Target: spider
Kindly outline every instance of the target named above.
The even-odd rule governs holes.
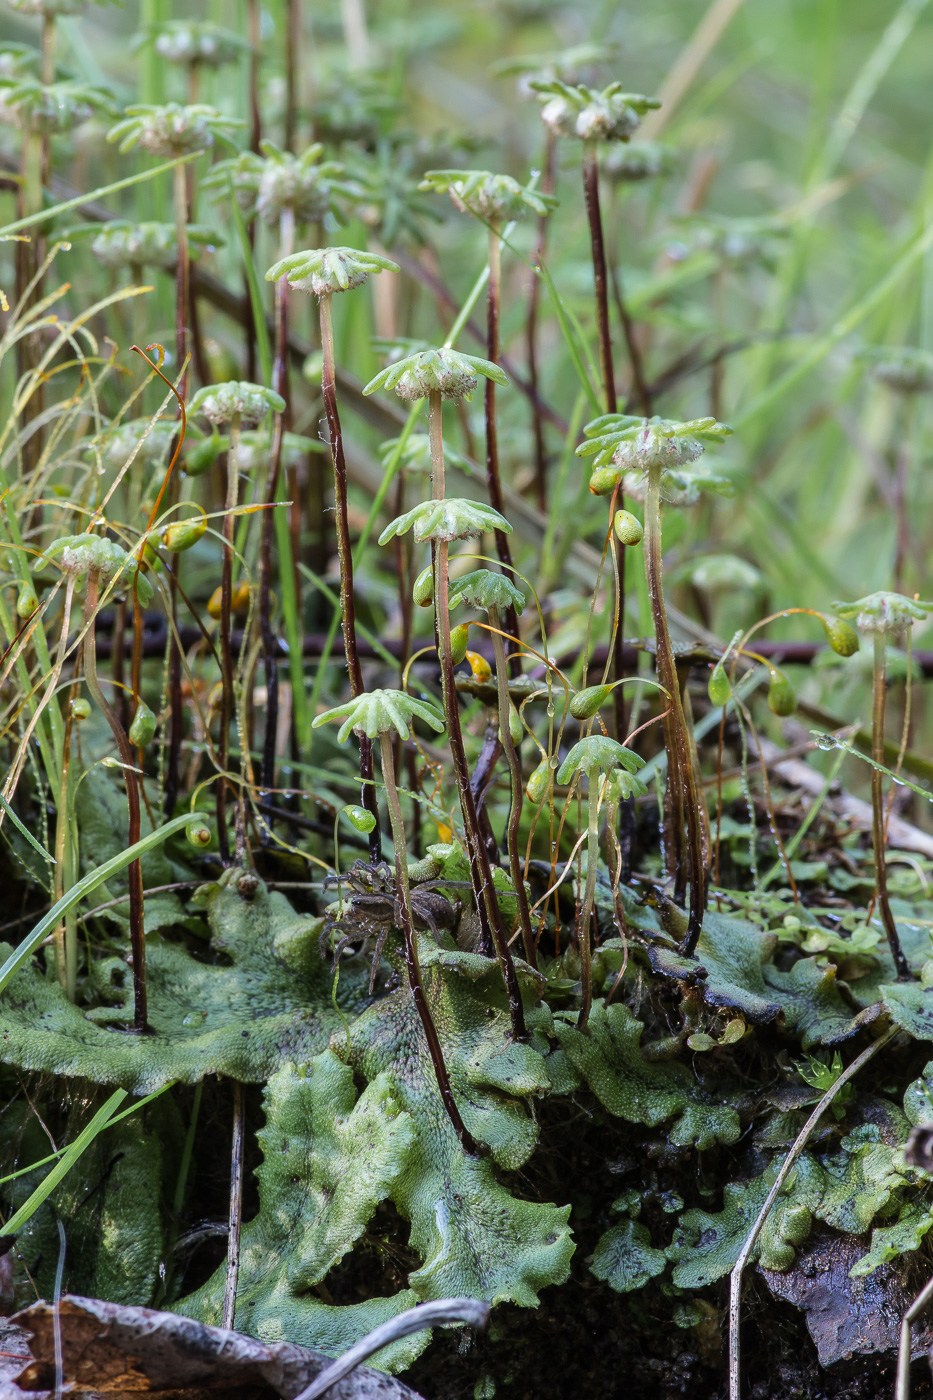
[[[375,931],[376,939],[373,951],[369,990],[372,995],[377,970],[387,936],[392,928],[401,926],[401,911],[394,887],[394,874],[385,861],[373,866],[358,860],[346,875],[326,877],[324,887],[341,884],[347,886],[350,897],[342,918],[325,921],[320,941],[321,955],[325,957],[331,933],[337,930],[344,934],[334,949],[333,957],[336,965],[347,946],[363,942]],[[415,929],[428,929],[439,944],[442,932],[456,929],[461,910],[459,903],[453,904],[440,892],[438,887],[470,889],[468,882],[449,880],[431,880],[411,888],[411,912]]]

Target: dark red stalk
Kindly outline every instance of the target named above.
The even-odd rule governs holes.
[[[288,376],[288,286],[286,277],[281,277],[275,285],[274,298],[275,337],[272,388],[286,401],[285,411],[275,415],[271,445],[267,487],[260,542],[258,609],[267,697],[265,726],[259,783],[265,793],[275,786],[275,748],[279,706],[278,647],[271,621],[271,600],[272,549],[274,526],[273,503],[276,497],[280,475],[283,444],[289,409]],[[292,252],[294,216],[289,211],[281,217],[280,253],[283,258]]]
[[[97,570],[91,570],[88,575],[85,610],[84,668],[88,690],[107,721],[117,746],[122,766],[128,805],[128,845],[132,846],[141,839],[141,821],[139,789],[134,757],[127,734],[116,713],[103,694],[97,676],[94,623],[98,599],[99,576]],[[128,868],[130,934],[134,996],[134,1032],[141,1034],[147,1031],[147,997],[143,891],[141,863],[138,857]]]
[[[487,359],[498,365],[500,350],[499,320],[500,314],[501,266],[501,243],[498,225],[493,224],[489,232],[489,277],[487,293]],[[496,411],[496,383],[486,378],[484,385],[485,434],[486,438],[486,481],[490,503],[497,512],[504,514],[499,468]],[[518,620],[514,607],[510,605],[505,612],[505,628],[509,635],[507,646],[511,674],[520,674],[520,658],[514,640],[519,637]],[[507,534],[497,529],[494,533],[497,555],[511,579],[512,575],[512,562]]]
[[[896,924],[890,905],[887,885],[885,855],[886,841],[883,784],[883,775],[877,766],[872,767],[871,782],[873,840],[876,886],[879,910],[899,980],[911,980],[911,969],[902,949]],[[886,636],[879,632],[874,637],[872,755],[875,765],[884,763],[884,734],[886,687]]]
[[[188,205],[187,166],[179,165],[173,172],[173,197],[177,249],[175,322],[176,340],[176,362],[181,375],[176,390],[182,404],[187,396],[188,317],[190,304],[190,263],[188,239]],[[182,697],[182,655],[176,640],[176,627],[170,627],[167,638],[168,672],[169,731],[165,775],[164,810],[167,817],[173,816],[179,788],[181,753],[184,719]],[[178,576],[181,555],[173,554],[168,563],[170,612],[172,621],[177,624]],[[169,483],[168,503],[170,507],[178,503],[179,496],[179,477],[173,471]]]
[[[383,777],[395,849],[395,869],[398,916],[404,938],[406,965],[411,993],[423,1029],[439,1090],[445,1109],[464,1150],[472,1156],[480,1156],[479,1146],[464,1124],[454,1098],[439,1038],[421,981],[416,938],[411,912],[405,831],[395,774],[392,737],[384,732],[380,737]]]
[[[583,181],[585,202],[590,234],[600,363],[606,413],[612,414],[617,412],[617,398],[609,313],[607,265],[599,195],[598,147],[596,141],[585,141],[583,157]],[[613,647],[612,680],[619,681],[624,675],[623,651],[625,606],[625,548],[612,534],[612,546],[615,557],[618,620]],[[614,724],[617,741],[623,742],[626,731],[625,707],[621,685],[613,690]],[[625,503],[620,491],[616,498],[616,507],[621,508]]]
[[[679,842],[681,830],[686,829],[686,861],[680,856],[678,867],[679,879],[683,879],[684,863],[688,870],[690,893],[689,923],[681,951],[692,956],[701,931],[707,896],[707,877],[698,791],[677,672],[664,603],[662,583],[660,482],[662,467],[658,465],[649,467],[645,503],[644,552],[646,580],[656,637],[656,665],[658,680],[670,696],[671,710],[666,722],[665,740],[668,756],[668,786],[673,808],[668,838]]]
[[[538,395],[538,364],[537,331],[541,289],[541,279],[537,274],[537,268],[543,260],[546,251],[548,218],[546,214],[539,217],[536,242],[532,260],[533,267],[528,294],[528,309],[526,323],[526,345],[528,380],[532,402],[532,424],[535,449],[535,482],[536,502],[540,511],[547,511],[547,463],[543,418],[535,406]],[[544,193],[552,193],[554,186],[556,139],[552,128],[546,127],[546,139],[541,188]]]
[[[331,297],[327,294],[320,298],[320,319],[323,362],[322,373],[322,392],[329,434],[334,474],[336,523],[341,582],[340,591],[343,639],[351,693],[355,697],[362,693],[364,688],[356,637],[352,552],[349,531],[347,473],[336,393]],[[360,753],[361,804],[372,814],[376,823],[369,836],[371,863],[375,865],[383,859],[378,807],[374,785],[374,766],[372,741],[361,735]]]
[[[522,1040],[527,1038],[521,995],[496,896],[488,854],[480,833],[462,734],[452,655],[449,603],[449,541],[442,539],[435,542],[433,547],[435,618],[439,642],[443,699],[449,741],[463,817],[472,887],[478,910],[485,908],[496,956],[499,962],[508,997],[513,1039]],[[429,397],[429,417],[432,463],[432,487],[434,499],[444,499],[445,481],[442,432],[442,403],[440,393],[434,390]]]

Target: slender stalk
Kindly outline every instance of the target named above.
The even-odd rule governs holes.
[[[260,143],[262,135],[262,128],[259,98],[259,72],[261,52],[261,20],[259,0],[248,0],[248,23],[250,44],[248,66],[248,76],[250,127],[250,149],[257,155],[260,151]]]
[[[300,10],[298,0],[285,0],[285,12],[286,16],[284,28],[285,38],[284,66],[286,87],[284,125],[284,147],[287,151],[294,152],[296,143],[298,102],[297,60],[301,50],[301,37]]]
[[[589,783],[587,802],[588,823],[587,828],[587,871],[584,895],[577,925],[581,978],[581,1005],[576,1028],[582,1031],[586,1029],[592,1002],[592,990],[590,928],[591,917],[594,905],[599,853],[598,847],[599,775],[595,770],[587,775]]]
[[[879,910],[899,980],[911,980],[911,969],[902,949],[895,920],[890,905],[887,886],[885,852],[886,843],[883,780],[883,773],[873,765],[871,779],[872,823],[876,887]],[[876,764],[884,764],[884,737],[886,690],[886,638],[884,633],[875,632],[873,638],[873,697],[872,758]]]
[[[235,709],[234,690],[234,672],[231,639],[231,623],[235,513],[238,497],[238,458],[240,434],[240,416],[237,412],[230,421],[227,460],[227,485],[225,511],[223,523],[223,549],[220,628],[220,654],[222,674],[222,690],[218,760],[221,775],[216,788],[216,807],[219,849],[222,862],[226,865],[230,863],[230,849],[226,826],[227,772],[229,757],[229,732]]]
[[[687,839],[687,854],[690,895],[689,923],[682,951],[688,955],[693,953],[701,930],[707,895],[707,878],[704,860],[700,800],[688,737],[686,722],[663,596],[661,545],[661,508],[660,485],[663,467],[659,464],[649,467],[645,503],[645,527],[644,550],[646,580],[656,637],[656,666],[659,683],[670,693],[671,709],[666,724],[665,738],[668,755],[668,779],[675,805],[683,804],[682,813]]]
[[[188,202],[187,165],[177,165],[173,171],[173,203],[177,252],[175,322],[176,340],[176,362],[180,376],[177,387],[179,396],[184,402],[187,392],[188,314],[190,295],[190,261],[188,235]],[[178,794],[184,717],[182,699],[182,656],[176,639],[177,629],[173,624],[169,629],[167,640],[168,662],[169,737],[165,776],[164,811],[167,818],[172,816]],[[177,619],[179,555],[175,553],[168,563],[171,620],[174,624]],[[168,506],[174,506],[178,502],[179,484],[178,474],[173,472],[169,485]]]
[[[488,240],[488,255],[489,277],[487,289],[487,359],[498,365],[500,355],[501,237],[499,225],[494,222],[490,226]],[[488,377],[484,383],[484,400],[486,451],[486,480],[490,504],[501,514],[505,514],[500,480],[496,415],[496,383]],[[512,562],[507,534],[497,529],[494,533],[497,556],[511,576]],[[519,639],[518,619],[514,607],[509,606],[505,618],[505,627],[511,638]],[[512,672],[517,675],[520,670],[520,660],[515,643],[510,641],[508,648]]]
[[[234,1329],[237,1285],[239,1273],[243,1183],[243,1156],[245,1129],[245,1098],[243,1084],[234,1080],[234,1109],[232,1138],[227,1263],[221,1325],[226,1330]]]
[[[356,635],[352,553],[349,532],[347,474],[342,435],[337,404],[331,294],[320,297],[320,318],[322,353],[322,392],[329,433],[334,473],[335,506],[341,583],[340,596],[344,647],[352,695],[357,697],[364,689]],[[361,804],[373,815],[376,823],[369,836],[371,864],[378,864],[382,859],[382,850],[378,807],[373,783],[374,769],[372,740],[360,736],[360,753]]]
[[[135,760],[127,734],[114,710],[104,696],[97,676],[94,624],[98,601],[99,572],[91,569],[88,576],[85,604],[84,670],[88,691],[107,721],[116,743],[122,765],[128,805],[128,846],[133,846],[141,840],[141,823],[139,789]],[[134,992],[134,1031],[140,1035],[147,1030],[147,988],[146,983],[143,885],[140,859],[136,858],[128,868],[130,937],[132,954],[132,969]]]
[[[532,966],[536,966],[534,940],[518,842],[518,833],[522,810],[524,793],[519,756],[510,731],[510,703],[505,642],[499,627],[498,609],[492,606],[488,611],[495,657],[501,742],[510,771],[511,785],[511,801],[507,829],[507,845],[511,878],[516,891],[525,957]]]
[[[532,260],[533,265],[527,301],[526,338],[527,369],[532,411],[532,425],[535,448],[535,486],[536,500],[539,510],[547,511],[547,463],[543,417],[537,410],[538,388],[538,353],[537,336],[541,281],[537,269],[545,257],[547,238],[548,218],[546,214],[538,218],[536,243]],[[556,149],[556,135],[547,125],[541,187],[544,193],[553,193]]]
[[[74,834],[69,820],[74,783],[71,761],[71,746],[74,722],[73,712],[69,704],[65,721],[63,762],[56,809],[55,865],[53,872],[52,897],[55,904],[74,882],[75,852]],[[77,964],[77,925],[76,912],[69,909],[55,931],[54,940],[56,969],[59,982],[71,1003],[76,1000]],[[71,686],[71,699],[79,693],[80,686],[76,679]]]
[[[478,909],[485,908],[489,927],[508,996],[513,1039],[526,1039],[522,1000],[495,893],[488,854],[480,833],[463,741],[453,664],[449,610],[449,542],[438,539],[433,549],[435,614],[439,644],[443,700],[450,744],[463,817],[472,886]],[[444,499],[445,484],[442,429],[442,401],[439,391],[432,391],[429,397],[429,425],[431,446],[433,499]]]
[[[288,376],[288,280],[283,276],[276,284],[274,292],[275,340],[272,387],[286,402],[285,411],[275,415],[268,470],[268,480],[262,524],[259,567],[259,624],[263,650],[263,663],[267,694],[265,727],[260,774],[260,786],[267,793],[275,784],[275,749],[279,703],[279,688],[276,639],[271,622],[271,605],[272,543],[276,512],[272,507],[278,488],[286,423],[289,411]],[[284,209],[281,216],[279,257],[289,256],[293,248],[295,223],[293,209]],[[284,569],[287,565],[283,558],[280,565]]]
[[[586,140],[583,149],[583,180],[585,204],[589,227],[593,268],[599,355],[606,413],[611,415],[617,411],[617,398],[609,313],[609,289],[606,254],[599,195],[598,144],[595,140]],[[612,533],[611,542],[615,560],[617,625],[613,645],[612,679],[618,681],[624,677],[623,651],[624,641],[626,550]],[[617,686],[613,693],[615,738],[620,742],[624,741],[626,725],[622,687]],[[624,499],[620,491],[615,498],[619,509],[624,506]]]
[[[421,981],[416,938],[412,916],[404,821],[397,787],[392,739],[388,733],[381,733],[380,738],[382,769],[390,822],[395,850],[395,869],[398,911],[405,944],[406,965],[411,992],[424,1032],[442,1100],[453,1127],[464,1150],[472,1156],[480,1156],[479,1146],[464,1124],[454,1099],[439,1039]]]
[[[592,139],[583,143],[583,180],[586,211],[589,225],[593,270],[600,366],[607,413],[616,413],[617,400],[609,315],[608,275],[599,196],[598,143]]]

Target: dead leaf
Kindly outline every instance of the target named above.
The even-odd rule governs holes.
[[[66,1295],[57,1309],[42,1301],[18,1313],[8,1326],[10,1336],[3,1342],[6,1351],[28,1350],[28,1362],[0,1358],[0,1400],[45,1400],[55,1388],[55,1313],[60,1322],[66,1396],[71,1400],[134,1400],[141,1395],[156,1395],[166,1400],[270,1400],[297,1396],[334,1358],[288,1343],[266,1344],[245,1335],[208,1326],[179,1315]],[[361,1366],[334,1387],[328,1400],[421,1400],[408,1386],[380,1372]]]

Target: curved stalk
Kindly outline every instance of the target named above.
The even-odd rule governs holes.
[[[911,980],[911,969],[902,949],[895,920],[890,905],[887,885],[885,855],[886,837],[883,786],[883,774],[877,766],[873,766],[871,777],[872,821],[876,888],[880,914],[896,970],[898,980]],[[884,633],[875,632],[873,639],[873,698],[872,757],[875,764],[884,764],[884,738],[886,683],[886,639]]]
[[[380,738],[382,768],[390,822],[395,850],[395,871],[399,913],[405,945],[406,964],[410,989],[424,1032],[442,1100],[453,1127],[464,1150],[475,1157],[481,1155],[478,1145],[464,1124],[454,1099],[439,1039],[421,982],[416,939],[412,917],[404,821],[397,787],[392,739],[388,733],[381,733]]]
[[[343,640],[351,690],[354,699],[364,690],[356,636],[352,554],[349,533],[347,475],[341,427],[337,405],[331,295],[326,294],[320,298],[320,318],[322,353],[322,392],[329,433],[334,473],[335,505],[341,585],[340,594]],[[375,824],[369,835],[370,861],[374,865],[382,861],[382,853],[378,807],[373,783],[374,769],[372,740],[360,735],[360,758],[361,804],[375,817]]]
[[[85,605],[84,668],[88,690],[107,721],[116,743],[122,765],[129,812],[128,846],[135,846],[141,840],[141,824],[139,788],[134,758],[127,734],[114,710],[104,696],[97,675],[94,627],[98,600],[99,572],[92,569],[88,575]],[[134,1031],[140,1035],[147,1030],[147,990],[146,983],[143,884],[140,860],[138,856],[128,867],[130,933],[134,995]]]
[[[687,839],[687,858],[690,893],[689,923],[682,950],[687,956],[693,953],[701,930],[707,895],[707,879],[704,858],[700,799],[663,597],[661,545],[661,465],[652,465],[648,471],[644,513],[645,521],[644,554],[647,587],[656,636],[656,664],[658,679],[671,698],[671,711],[665,723],[665,741],[668,757],[668,779],[674,810],[681,808]]]
[[[473,894],[481,917],[484,911],[508,996],[513,1039],[525,1040],[526,1033],[521,995],[495,894],[488,854],[480,832],[463,741],[453,664],[449,610],[449,542],[439,539],[433,546],[435,616],[440,655],[443,703],[463,818]],[[442,430],[442,400],[439,392],[433,390],[429,396],[429,423],[432,463],[432,497],[438,501],[444,498],[445,483]]]
[[[501,633],[497,608],[491,607],[488,612],[492,635],[496,669],[501,742],[510,771],[511,785],[511,801],[507,829],[507,845],[511,878],[516,891],[525,957],[532,966],[536,966],[534,941],[518,843],[518,833],[523,803],[524,789],[519,758],[510,730],[510,703],[505,642]]]
[[[227,458],[227,484],[225,510],[223,522],[223,549],[220,627],[220,654],[222,674],[222,690],[218,760],[221,775],[216,787],[216,808],[220,857],[224,865],[230,864],[230,851],[226,823],[227,773],[229,753],[229,732],[234,712],[234,673],[231,642],[231,617],[235,511],[238,499],[238,460],[240,433],[240,417],[238,413],[232,417],[229,429],[229,444]]]

